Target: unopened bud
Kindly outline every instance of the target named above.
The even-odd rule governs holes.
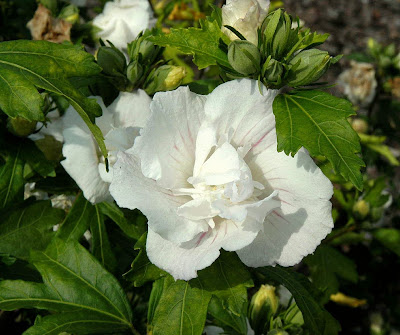
[[[262,74],[264,78],[267,82],[269,84],[276,85],[280,85],[282,81],[282,77],[284,70],[284,68],[282,64],[274,59],[270,59],[270,60],[266,62],[263,66],[262,70]]]
[[[360,200],[356,202],[353,207],[353,211],[356,216],[361,219],[365,218],[368,215],[370,211],[370,205],[364,200]]]
[[[250,322],[253,330],[257,333],[263,333],[266,324],[268,324],[271,318],[276,312],[278,308],[279,304],[279,300],[275,293],[275,287],[268,285],[262,285],[258,292],[254,294],[251,300],[249,312]]]
[[[139,62],[143,65],[149,65],[153,63],[157,58],[161,54],[162,48],[156,45],[147,38],[152,35],[152,31],[147,30],[141,34],[132,42],[128,46],[128,54],[131,60],[135,60]]]
[[[104,73],[110,75],[123,74],[126,68],[126,61],[125,57],[123,53],[113,46],[109,47],[107,46],[103,46],[98,49],[97,56],[97,61],[100,67],[102,67]]]
[[[274,329],[270,331],[266,334],[269,335],[288,335],[290,334],[285,331],[286,330],[280,329]]]
[[[30,121],[20,117],[17,117],[13,118],[8,118],[7,125],[8,130],[13,134],[20,137],[26,137],[34,132],[36,128],[36,121]]]
[[[239,73],[245,75],[251,75],[255,74],[260,71],[260,66],[261,58],[260,53],[257,47],[253,44],[247,41],[239,40],[235,40],[230,43],[228,49],[228,60],[233,69]]]
[[[170,65],[163,65],[153,72],[150,76],[145,85],[145,91],[150,95],[160,91],[167,91],[175,89],[179,86],[186,75],[186,71],[183,67]]]
[[[296,41],[293,35],[297,35],[297,30],[292,28],[292,20],[291,16],[281,9],[279,9],[269,14],[263,23],[262,27],[263,37],[263,42],[266,46],[267,55],[271,55],[273,59],[279,60],[284,57],[286,52],[290,51],[293,45]]]
[[[143,75],[143,68],[138,62],[134,61],[130,63],[127,68],[127,77],[130,82],[134,85],[135,85],[139,82]]]
[[[365,120],[357,118],[351,122],[351,124],[353,129],[358,133],[364,134],[367,133],[368,129],[368,124]]]
[[[327,52],[316,49],[312,49],[301,52],[292,59],[289,64],[294,67],[289,71],[287,79],[289,86],[295,87],[307,85],[312,83],[318,80],[326,71],[329,68],[331,60],[332,59]]]
[[[58,17],[72,24],[75,24],[79,19],[79,9],[75,6],[71,4],[63,8],[60,13]]]

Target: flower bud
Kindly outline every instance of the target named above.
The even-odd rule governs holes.
[[[270,59],[265,62],[262,69],[262,74],[265,80],[268,84],[276,85],[280,85],[282,81],[282,77],[284,70],[284,68],[282,64],[274,59]]]
[[[355,118],[351,123],[353,129],[358,133],[364,134],[367,133],[368,129],[368,123],[364,120],[359,118]]]
[[[97,56],[97,60],[98,64],[102,67],[104,73],[110,75],[123,74],[126,68],[126,61],[125,57],[122,52],[113,46],[109,47],[103,46],[98,49]]]
[[[136,61],[134,61],[130,63],[127,68],[127,77],[130,82],[134,85],[135,85],[139,82],[143,75],[143,67]]]
[[[10,118],[9,116],[7,123],[7,127],[10,132],[15,135],[21,137],[25,137],[31,134],[35,131],[36,127],[36,121],[30,121],[20,117]]]
[[[229,44],[228,51],[228,60],[233,69],[239,73],[245,75],[251,75],[255,74],[260,71],[260,66],[261,58],[260,53],[257,47],[253,44],[249,42],[240,40],[235,40]]]
[[[357,217],[361,219],[365,218],[368,215],[370,211],[370,205],[364,200],[360,200],[356,202],[353,207],[353,211],[356,217]]]
[[[275,287],[268,285],[262,285],[257,293],[255,293],[251,300],[249,311],[249,317],[251,326],[255,333],[263,333],[266,324],[268,324],[271,318],[276,312],[278,308],[279,302],[278,298],[275,293]]]
[[[284,57],[286,52],[289,52],[296,40],[295,37],[297,37],[297,31],[294,29],[292,29],[292,20],[291,16],[282,10],[279,9],[269,14],[263,23],[262,27],[263,35],[263,42],[266,46],[266,50],[267,54],[272,56],[272,58],[279,60]]]
[[[186,75],[186,71],[183,67],[170,65],[163,65],[154,71],[149,77],[145,85],[145,90],[147,94],[151,95],[157,92],[162,91],[166,91],[173,90],[179,86]]]
[[[288,335],[290,334],[285,331],[286,330],[280,329],[274,329],[270,331],[266,334],[269,335]]]
[[[148,65],[153,63],[161,53],[162,49],[161,47],[155,45],[154,43],[147,39],[151,34],[151,32],[147,30],[142,34],[139,35],[138,38],[128,45],[128,53],[131,60],[135,60],[139,61],[143,65]]]
[[[63,8],[58,16],[60,18],[72,24],[75,24],[79,19],[79,9],[75,6],[71,4]]]
[[[312,83],[318,80],[326,71],[330,67],[331,58],[327,52],[316,49],[312,49],[301,52],[292,59],[289,64],[293,67],[289,71],[287,79],[289,86],[295,87],[307,85]]]

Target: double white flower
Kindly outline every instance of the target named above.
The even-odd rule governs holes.
[[[153,28],[156,21],[153,16],[153,13],[148,0],[114,0],[106,3],[103,12],[94,18],[93,24],[102,30],[96,34],[105,41],[109,40],[118,48],[122,50],[126,50],[127,44],[134,40],[142,30]]]
[[[258,44],[258,35],[257,30],[261,25],[268,13],[270,2],[269,0],[227,0],[226,3],[222,8],[222,21],[223,25],[228,25],[234,28],[239,32],[250,42],[256,45]],[[232,40],[239,39],[236,35],[225,27],[221,30]]]
[[[148,220],[147,252],[150,260],[156,265],[172,274],[174,278],[188,280],[197,276],[197,271],[211,265],[219,255],[221,248],[230,251],[235,251],[246,265],[254,267],[278,264],[289,266],[296,264],[305,256],[313,251],[320,242],[332,229],[331,203],[332,185],[305,151],[301,151],[293,158],[277,152],[275,121],[272,109],[272,104],[277,92],[263,88],[261,95],[256,80],[242,79],[222,84],[206,97],[190,92],[187,87],[181,87],[174,91],[156,94],[151,105],[151,116],[132,148],[118,154],[118,159],[114,166],[114,174],[110,189],[112,195],[121,207],[141,210]]]
[[[112,201],[109,191],[109,187],[113,174],[113,166],[116,160],[116,155],[118,151],[123,151],[132,147],[136,138],[139,134],[139,128],[144,126],[150,114],[150,107],[151,98],[142,90],[138,90],[133,93],[121,92],[117,99],[107,108],[104,104],[100,97],[95,98],[102,108],[103,115],[96,119],[96,124],[101,130],[104,136],[106,147],[108,151],[109,167],[109,172],[106,171],[104,159],[95,140],[87,126],[75,110],[71,107],[69,107],[62,119],[64,128],[63,134],[64,138],[63,155],[66,159],[61,162],[62,166],[75,181],[81,189],[86,199],[93,203],[98,203],[104,201]]]

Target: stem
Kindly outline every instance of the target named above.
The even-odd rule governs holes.
[[[141,335],[134,327],[132,324],[130,328],[132,333],[132,334],[137,335]]]

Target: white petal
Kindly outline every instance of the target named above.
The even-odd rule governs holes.
[[[232,131],[232,137],[231,144],[237,148],[249,146],[255,148],[259,151],[262,147],[260,144],[269,134],[275,128],[275,121],[272,109],[272,104],[274,99],[277,94],[276,90],[269,90],[263,87],[261,95],[257,81],[248,79],[242,79],[240,80],[234,80],[219,86],[208,96],[205,106],[206,121],[201,126],[197,140],[195,173],[195,175],[206,159],[215,142],[221,134],[228,134]]]
[[[65,141],[63,148],[63,154],[66,159],[61,162],[62,165],[67,172],[75,181],[82,190],[86,199],[93,203],[111,200],[111,197],[109,193],[109,184],[103,181],[99,173],[98,166],[99,162],[97,154],[97,145],[93,139],[92,135],[78,126],[76,126],[65,129],[63,133]]]
[[[187,178],[192,176],[194,160],[195,142],[199,127],[204,115],[204,105],[205,97],[193,93],[186,87],[181,87],[174,91],[157,93],[154,97],[151,107],[152,113],[145,128],[143,130],[141,136],[136,139],[134,147],[134,151],[141,159],[141,165],[143,174],[147,177],[157,180],[160,185],[166,188],[181,188],[189,186]]]
[[[333,188],[331,183],[313,161],[306,152],[301,151],[293,158],[277,152],[275,148],[270,148],[254,157],[252,161],[248,163],[253,173],[253,178],[265,186],[265,192],[270,192],[278,189],[281,208],[275,210],[267,216],[264,225],[264,231],[260,232],[253,243],[237,253],[246,265],[255,267],[279,264],[285,266],[291,266],[297,264],[305,256],[313,252],[320,243],[332,229],[333,224],[330,199],[333,193]]]
[[[119,96],[116,98],[112,104],[108,106],[108,110],[114,115],[114,123],[115,127],[121,127],[125,128],[130,127],[144,127],[150,115],[150,107],[151,99],[144,90],[139,89],[133,92],[120,92]]]
[[[188,241],[198,234],[208,230],[208,225],[206,220],[193,221],[177,215],[177,209],[192,198],[185,196],[174,196],[171,191],[161,188],[155,181],[143,176],[138,159],[132,155],[120,152],[117,161],[114,166],[114,174],[110,189],[112,195],[120,207],[132,209],[138,208],[147,217],[149,227],[160,235],[169,240],[179,243]]]
[[[241,224],[226,220],[222,220],[216,223],[215,228],[197,236],[191,241],[179,245],[171,242],[163,238],[149,228],[148,232],[146,250],[150,261],[160,268],[170,273],[176,279],[188,280],[197,277],[197,271],[205,268],[211,265],[219,256],[221,248],[230,251],[238,250],[252,242],[257,235],[257,228],[250,224],[245,223]]]
[[[93,21],[94,25],[102,29],[97,35],[104,40],[110,40],[118,49],[126,49],[128,43],[135,39],[142,30],[153,27],[155,22],[153,16],[150,6],[147,0],[114,0],[106,3],[102,14],[98,15]]]

